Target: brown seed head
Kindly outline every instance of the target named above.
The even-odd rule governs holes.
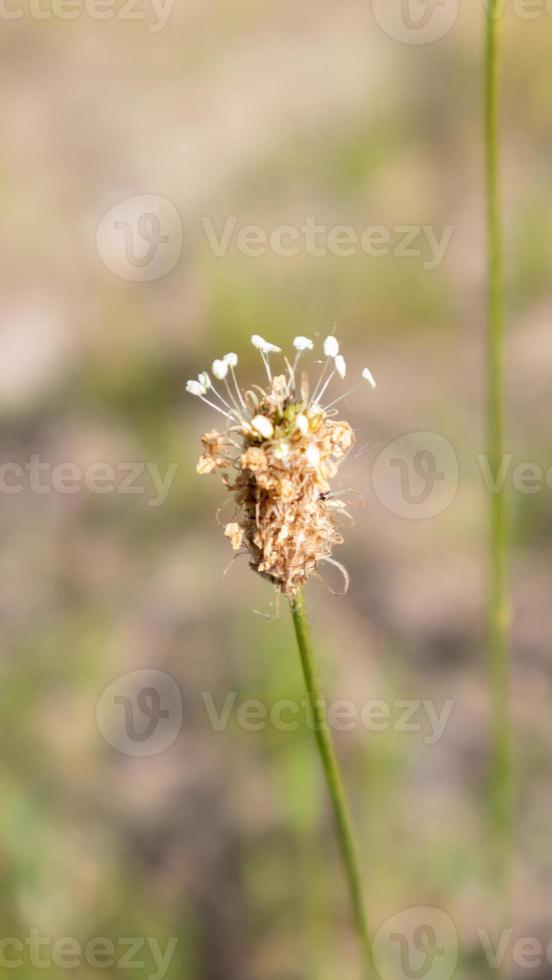
[[[335,371],[321,384],[335,354],[328,356],[322,377],[309,401],[308,381],[304,375],[298,387],[295,382],[296,366],[302,351],[313,346],[305,337],[294,340],[297,353],[294,365],[287,364],[288,374],[271,377],[269,355],[279,349],[254,336],[253,343],[260,351],[268,374],[268,386],[241,393],[234,372],[238,357],[232,354],[213,364],[214,377],[225,382],[231,403],[216,390],[206,374],[200,375],[198,382],[188,382],[188,390],[206,399],[211,390],[224,408],[213,401],[208,402],[228,417],[230,423],[225,434],[212,430],[202,437],[203,450],[196,471],[203,475],[219,470],[226,487],[233,494],[237,509],[236,520],[226,525],[225,532],[236,552],[245,547],[252,568],[291,599],[322,561],[332,561],[332,549],[343,542],[337,518],[347,513],[345,502],[331,496],[329,481],[336,475],[339,465],[354,443],[354,434],[348,422],[334,420],[332,412],[321,406],[320,401]],[[343,377],[345,363],[341,356],[337,372]],[[235,387],[230,387],[227,377],[229,367]],[[329,349],[334,351],[337,343],[333,337]]]

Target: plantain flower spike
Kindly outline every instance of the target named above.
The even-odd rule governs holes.
[[[268,355],[281,353],[281,349],[255,334],[251,339],[262,359],[267,378],[265,386],[242,391],[238,383],[236,371],[238,356],[233,352],[213,362],[212,371],[218,387],[204,371],[197,380],[187,381],[186,390],[209,405],[226,419],[226,431],[211,430],[202,436],[203,451],[196,470],[201,475],[219,472],[225,486],[234,497],[236,513],[224,532],[235,552],[248,554],[251,568],[269,581],[291,600],[321,562],[331,562],[342,571],[347,587],[348,577],[344,568],[332,558],[333,548],[343,542],[339,520],[344,515],[349,516],[346,502],[332,493],[330,483],[354,442],[354,434],[348,422],[337,420],[335,406],[350,390],[324,405],[323,399],[333,380],[345,378],[346,366],[336,338],[331,334],[323,343],[324,362],[321,375],[311,394],[307,374],[296,375],[301,355],[314,349],[311,339],[300,336],[293,340],[295,355],[293,363],[284,358],[286,372],[273,374]],[[359,386],[376,386],[371,372],[364,368]]]

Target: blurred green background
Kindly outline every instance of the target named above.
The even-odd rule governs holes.
[[[224,494],[218,482],[195,475],[200,433],[216,425],[214,414],[183,392],[184,382],[228,350],[239,352],[242,379],[260,380],[260,367],[248,341],[254,331],[283,346],[298,332],[320,339],[335,325],[353,371],[368,363],[378,381],[376,392],[356,392],[340,407],[355,428],[358,448],[339,474],[344,485],[359,488],[366,502],[337,556],[352,574],[349,594],[337,600],[314,580],[306,590],[329,699],[384,700],[395,720],[404,699],[453,705],[443,736],[430,745],[426,729],[371,731],[362,726],[335,735],[359,836],[373,928],[407,906],[445,909],[459,933],[459,978],[484,975],[476,930],[493,925],[493,900],[485,882],[488,841],[485,817],[489,720],[485,637],[487,492],[476,456],[485,450],[485,305],[481,109],[484,5],[462,4],[455,26],[432,45],[397,41],[382,29],[368,3],[229,3],[177,0],[163,29],[149,31],[154,15],[143,0],[144,19],[59,16],[44,0],[41,19],[24,5],[19,19],[3,19],[1,197],[3,238],[0,362],[1,463],[26,467],[33,458],[47,464],[40,493],[25,475],[20,493],[11,492],[17,471],[2,469],[0,595],[4,623],[0,689],[3,734],[0,751],[0,935],[24,942],[34,928],[49,939],[43,957],[62,936],[82,944],[103,936],[115,944],[114,964],[100,967],[104,977],[158,977],[149,938],[179,941],[163,976],[196,980],[332,980],[359,975],[348,905],[312,734],[304,724],[289,733],[272,724],[249,732],[232,709],[224,732],[213,728],[202,692],[220,709],[228,692],[267,704],[304,694],[285,603],[277,620],[269,621],[271,590],[238,561],[223,580],[231,553],[214,516]],[[526,19],[507,3],[504,14],[504,190],[508,282],[509,449],[514,462],[552,466],[546,410],[550,393],[552,212],[550,55],[552,14]],[[513,701],[519,769],[514,934],[548,939],[551,883],[550,782],[551,488],[530,495],[512,489]],[[404,225],[454,230],[442,262],[430,269],[427,243],[414,255],[306,255],[244,255],[233,239],[223,257],[212,253],[204,223],[211,222],[219,235],[228,217],[271,231],[284,223],[299,229],[309,215],[326,228],[384,226],[396,247]],[[372,483],[372,466],[383,446],[408,432],[438,432],[451,443],[459,461],[459,491],[442,513],[410,521],[385,508]],[[122,230],[112,226],[111,259],[95,236],[103,215],[123,200],[147,193],[171,201],[182,222],[182,244],[166,274],[147,282],[123,277]],[[177,684],[183,719],[162,751],[132,755],[119,740],[122,709],[135,698],[132,671],[162,671]],[[133,461],[174,468],[169,492],[157,507],[147,471],[136,482],[143,492],[59,492],[47,482],[58,463],[118,468]],[[28,943],[14,975],[94,977],[100,968],[80,960],[70,969],[31,963]],[[125,964],[121,937],[144,937],[143,947]],[[120,700],[100,698],[115,680]],[[549,962],[530,976],[552,976]],[[20,947],[1,947],[7,961]]]

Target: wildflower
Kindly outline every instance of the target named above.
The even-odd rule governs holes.
[[[323,341],[325,360],[320,378],[310,394],[307,376],[303,373],[298,384],[296,374],[300,357],[315,346],[309,338],[297,336],[292,343],[296,353],[293,365],[285,358],[286,372],[273,376],[268,356],[281,353],[281,349],[255,334],[250,340],[259,352],[267,375],[267,385],[242,391],[237,380],[238,355],[230,352],[212,363],[212,374],[216,382],[222,383],[222,392],[205,371],[186,384],[187,391],[200,398],[225,417],[227,424],[224,434],[212,429],[202,437],[203,451],[196,470],[202,475],[220,471],[224,484],[233,495],[237,508],[237,518],[226,525],[224,532],[236,552],[243,548],[249,556],[250,566],[292,600],[311,574],[316,574],[319,563],[330,562],[338,566],[348,581],[347,572],[332,558],[333,548],[343,542],[338,519],[347,514],[346,502],[332,495],[329,481],[336,475],[340,463],[354,443],[354,434],[348,422],[336,420],[333,406],[350,392],[341,395],[328,404],[322,404],[325,394],[336,375],[343,380],[347,369],[336,338],[332,334]],[[362,384],[376,385],[368,368],[362,371]]]

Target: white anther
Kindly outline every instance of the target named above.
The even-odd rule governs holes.
[[[302,336],[298,336],[294,338],[293,343],[294,348],[298,351],[312,350],[314,345],[313,341],[306,337]]]
[[[265,439],[269,439],[272,437],[274,430],[273,426],[270,420],[264,416],[258,415],[252,419],[251,424],[255,431]]]
[[[342,379],[346,377],[346,363],[344,357],[339,354],[335,358],[335,367],[337,372]]]
[[[301,413],[297,415],[295,421],[296,427],[303,436],[307,434],[309,429],[309,422],[307,418],[304,414]]]
[[[207,390],[211,387],[211,382],[209,376],[207,372],[203,372],[198,375],[198,380],[201,385]]]
[[[323,347],[324,353],[327,357],[335,358],[339,353],[339,344],[335,336],[331,335],[325,338]]]
[[[188,380],[186,383],[186,391],[196,396],[201,396],[205,394],[206,390],[205,386],[198,381],[194,380]]]
[[[224,355],[223,360],[228,366],[232,368],[237,366],[238,362],[238,354],[231,352]]]
[[[317,446],[310,444],[305,453],[305,457],[308,463],[312,468],[316,468],[318,466],[320,459],[320,452]]]
[[[215,360],[212,365],[212,370],[215,377],[219,380],[224,380],[228,372],[228,364],[223,360]]]
[[[254,347],[256,347],[260,352],[264,354],[273,352],[274,353],[279,353],[282,349],[268,342],[263,338],[259,335],[251,335],[251,341]]]
[[[376,388],[376,383],[374,378],[372,374],[368,368],[364,368],[362,372],[362,378],[368,381],[372,388]]]

